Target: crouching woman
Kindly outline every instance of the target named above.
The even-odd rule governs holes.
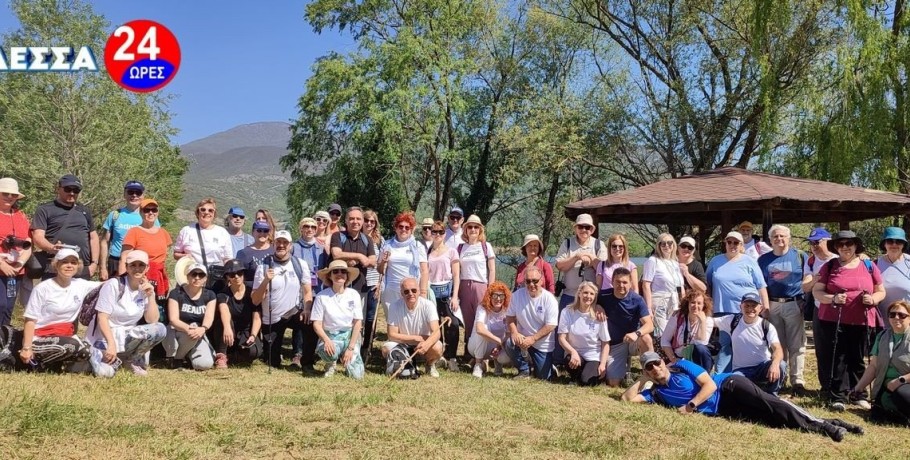
[[[132,250],[125,256],[126,276],[108,279],[101,288],[96,306],[96,316],[88,325],[86,340],[92,345],[90,362],[95,376],[109,378],[113,376],[122,363],[126,363],[131,371],[138,376],[146,376],[148,364],[146,355],[154,346],[163,341],[166,335],[166,327],[159,321],[159,311],[157,306],[155,289],[148,280],[149,257],[143,250]],[[146,324],[138,325],[139,321],[144,318]]]
[[[317,272],[325,285],[329,287],[316,294],[310,319],[313,323],[313,328],[318,338],[316,353],[326,363],[325,378],[335,374],[336,362],[340,359],[348,376],[358,380],[362,379],[364,374],[364,364],[360,355],[361,330],[363,319],[361,296],[357,291],[348,287],[359,275],[359,269],[348,266],[343,260],[335,260],[326,268]]]

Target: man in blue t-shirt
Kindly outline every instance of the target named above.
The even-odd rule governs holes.
[[[863,435],[863,428],[838,419],[822,419],[814,417],[803,409],[787,401],[765,392],[741,375],[721,373],[711,377],[706,370],[683,358],[668,367],[656,352],[644,352],[639,359],[643,370],[641,378],[629,387],[622,395],[622,401],[636,403],[656,403],[676,409],[682,414],[700,413],[750,421],[777,428],[783,427],[824,434],[837,442],[841,442],[847,432]]]
[[[607,290],[599,296],[598,304],[603,307],[607,317],[608,329],[611,338],[610,347],[610,356],[611,360],[607,368],[607,379],[609,386],[619,387],[621,381],[629,370],[629,356],[638,354],[645,351],[654,351],[654,346],[651,334],[654,330],[653,321],[649,310],[643,298],[632,290],[632,281],[631,272],[623,267],[615,269],[612,276],[613,290]]]
[[[788,227],[781,225],[773,225],[769,233],[773,250],[760,256],[758,262],[767,285],[767,291],[770,303],[768,319],[778,332],[783,352],[783,358],[788,366],[790,384],[795,395],[804,395],[805,391],[803,374],[805,363],[805,353],[807,342],[804,326],[804,317],[801,305],[804,301],[802,286],[804,282],[808,282],[812,275],[803,273],[805,255],[791,246],[791,233]]]
[[[139,210],[139,206],[144,196],[145,187],[140,181],[130,180],[124,185],[124,195],[125,205],[109,213],[103,223],[100,234],[100,253],[101,259],[98,267],[100,271],[99,276],[102,281],[119,275],[119,264],[123,240],[128,230],[141,225],[144,217]],[[161,225],[156,218],[155,226]]]

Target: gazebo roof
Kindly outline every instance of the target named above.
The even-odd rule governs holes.
[[[901,194],[794,177],[787,177],[730,167],[725,167],[709,171],[665,180],[637,188],[574,202],[565,206],[565,215],[571,219],[582,213],[592,214],[597,221],[604,223],[687,224],[720,224],[725,221],[751,220],[761,222],[765,211],[771,211],[775,222],[793,223],[846,222],[906,214],[910,214],[910,196]]]

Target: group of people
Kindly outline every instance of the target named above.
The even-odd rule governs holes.
[[[98,377],[112,377],[121,366],[146,376],[150,349],[161,343],[167,368],[227,368],[229,362],[262,359],[274,368],[290,357],[290,367],[315,375],[317,361],[324,361],[323,376],[335,375],[339,362],[347,375],[360,380],[372,355],[379,305],[387,321],[387,341],[378,347],[389,374],[419,376],[418,362],[426,375],[439,377],[438,364],[455,372],[465,363],[477,379],[514,365],[518,378],[550,379],[564,370],[576,385],[618,385],[631,379],[631,356],[640,355],[644,373],[623,396],[629,401],[666,403],[690,412],[742,416],[843,437],[844,423],[815,419],[776,396],[787,387],[793,394],[805,394],[805,321],[812,321],[820,385],[833,410],[844,410],[848,402],[873,411],[873,416],[905,423],[910,412],[910,338],[910,259],[905,231],[890,226],[881,240],[882,255],[874,262],[864,255],[863,242],[848,230],[832,235],[821,227],[810,232],[810,253],[793,248],[788,227],[772,225],[768,244],[752,236],[753,224],[744,222],[724,236],[724,251],[702,267],[694,238],[661,234],[641,270],[630,259],[628,240],[619,233],[599,241],[592,216],[578,215],[571,236],[559,242],[554,267],[545,258],[545,248],[538,235],[526,235],[520,250],[525,258],[510,285],[497,280],[495,253],[480,218],[452,206],[446,222],[422,219],[420,233],[414,212],[402,212],[393,218],[393,237],[384,240],[376,212],[334,204],[298,222],[299,238],[278,227],[268,210],[259,209],[250,225],[243,210],[233,206],[218,226],[216,200],[206,197],[195,206],[196,222],[181,229],[174,240],[158,223],[159,205],[136,180],[124,184],[124,205],[108,215],[97,232],[90,211],[76,201],[83,187],[78,178],[68,174],[58,180],[55,200],[39,207],[30,221],[15,204],[23,197],[14,178],[0,178],[0,222],[3,244],[0,254],[0,326],[8,329],[17,298],[25,307],[23,330],[5,333],[18,367],[77,369],[86,363]],[[771,413],[744,410],[740,401],[757,388]],[[173,285],[164,266],[170,252],[177,261]],[[75,321],[86,317],[85,337],[78,336]],[[286,331],[291,331],[291,355],[283,355]]]

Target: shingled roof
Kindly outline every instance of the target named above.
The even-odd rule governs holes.
[[[773,214],[773,222],[790,223],[847,222],[897,215],[910,214],[910,196],[906,195],[795,177],[787,177],[730,167],[665,180],[637,188],[574,202],[565,206],[565,215],[571,219],[582,213],[592,214],[601,223],[686,224],[719,224],[747,220],[759,222]]]

